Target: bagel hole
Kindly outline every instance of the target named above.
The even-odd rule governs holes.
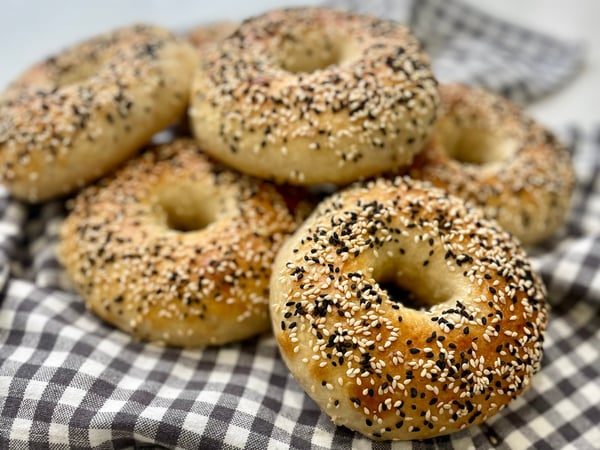
[[[449,157],[461,163],[476,165],[483,165],[503,161],[510,158],[517,150],[517,145],[515,140],[508,136],[503,136],[499,133],[493,130],[465,127],[460,127],[447,121],[440,121],[437,127],[437,131],[440,141],[444,143],[444,147]]]
[[[79,46],[65,51],[63,55],[56,57],[51,57],[45,61],[49,66],[53,74],[51,76],[54,87],[63,88],[78,84],[94,76],[102,76],[103,71],[108,68],[108,76],[113,76],[113,65],[108,62],[117,56],[117,51],[116,44],[108,44],[101,45],[84,46],[83,50]],[[83,51],[83,54],[78,54]]]
[[[214,204],[215,200],[197,194],[194,190],[172,188],[164,191],[160,197],[158,203],[164,214],[166,226],[172,230],[184,233],[198,231],[208,227],[216,218],[216,214],[210,206]]]
[[[80,83],[91,77],[96,74],[100,67],[98,64],[93,64],[87,63],[77,67],[77,69],[66,70],[62,73],[55,79],[56,87],[63,88]]]
[[[421,310],[446,301],[454,296],[454,291],[452,286],[439,277],[438,269],[433,269],[431,264],[424,273],[422,266],[410,261],[404,260],[400,269],[393,261],[383,262],[373,273],[374,278],[380,288],[386,291],[391,301],[401,304],[409,308]]]
[[[279,62],[282,68],[287,71],[293,73],[308,73],[323,69],[340,62],[342,54],[342,49],[320,30],[310,30],[301,36],[297,35],[287,34],[282,37],[278,53],[280,56]]]
[[[427,303],[421,300],[415,292],[405,288],[393,281],[378,282],[380,287],[387,292],[390,300],[408,307],[412,307],[416,309],[420,309],[426,307]]]
[[[205,215],[198,211],[191,212],[187,211],[184,211],[180,208],[172,207],[174,208],[164,208],[167,215],[167,225],[170,229],[181,232],[188,232],[197,231],[205,228],[213,222],[212,218]]]

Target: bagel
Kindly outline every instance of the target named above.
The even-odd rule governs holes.
[[[71,48],[32,67],[14,82],[0,98],[0,180],[15,197],[32,202],[45,200],[69,193],[104,174],[132,155],[157,132],[176,120],[184,113],[189,100],[191,80],[197,61],[194,49],[162,28],[144,25],[135,25],[98,36]]]
[[[197,50],[203,57],[206,45],[218,43],[220,42],[229,35],[234,32],[238,25],[236,22],[226,21],[217,21],[198,26],[193,29],[186,35],[187,39]]]
[[[434,120],[438,102],[437,84],[431,72],[429,60],[407,28],[396,23],[371,17],[320,8],[302,8],[271,11],[246,21],[207,56],[193,80],[190,117],[195,138],[213,157],[243,172],[262,178],[299,185],[322,183],[343,184],[410,163],[415,153],[422,147]]]
[[[298,382],[334,422],[378,440],[431,438],[481,423],[505,407],[507,403],[530,385],[532,375],[539,369],[548,311],[545,301],[545,288],[517,241],[494,221],[483,218],[478,209],[466,208],[462,200],[409,177],[376,181],[340,192],[325,200],[282,247],[273,266],[270,297],[272,324],[282,357]]]
[[[482,207],[486,216],[495,219],[527,245],[535,244],[551,236],[565,222],[574,185],[574,171],[570,156],[562,144],[549,132],[522,112],[519,107],[507,100],[485,91],[456,84],[440,85],[442,102],[441,113],[430,139],[424,149],[417,157],[409,172],[412,177],[426,180]]]
[[[272,261],[285,235],[293,230],[293,220],[282,198],[271,185],[232,172],[208,160],[191,140],[181,140],[151,149],[119,170],[114,176],[84,190],[75,198],[73,208],[61,227],[58,255],[68,275],[90,309],[106,321],[140,339],[175,346],[192,347],[222,344],[246,338],[268,329],[268,285]]]

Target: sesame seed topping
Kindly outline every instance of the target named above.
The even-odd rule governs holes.
[[[405,178],[359,184],[324,200],[279,254],[271,287],[273,320],[285,322],[286,328],[276,331],[279,342],[285,342],[292,321],[305,325],[306,333],[298,335],[301,355],[317,357],[319,368],[310,363],[297,367],[305,373],[326,373],[337,379],[332,392],[323,395],[348,400],[348,407],[359,408],[369,426],[358,430],[373,436],[372,424],[382,425],[376,431],[382,439],[401,436],[431,437],[442,430],[454,430],[480,422],[482,405],[491,415],[528,385],[530,378],[539,368],[546,320],[545,289],[519,245],[512,237],[459,200],[423,183]],[[515,321],[502,311],[514,305]],[[508,291],[517,301],[502,302]],[[420,255],[426,255],[430,264],[422,266]],[[318,402],[322,395],[318,389],[313,396]],[[485,406],[492,398],[496,408]],[[396,292],[391,283],[403,288]],[[338,411],[336,424],[342,420]]]
[[[0,97],[0,180],[16,197],[35,202],[66,194],[103,175],[137,151],[141,142],[149,141],[153,135],[177,119],[185,110],[196,60],[193,48],[163,28],[144,25],[137,25],[119,29],[93,38],[70,48],[32,67],[11,84]],[[162,98],[169,98],[169,102],[163,102]],[[144,126],[133,126],[142,122]]]
[[[229,171],[207,159],[191,140],[180,139],[168,145],[149,149],[112,176],[80,193],[61,229],[60,258],[74,284],[95,312],[105,319],[141,338],[182,346],[214,345],[244,338],[268,328],[268,285],[273,259],[284,238],[294,227],[293,219],[283,199],[272,186]],[[296,322],[288,315],[277,324],[288,332],[297,333]],[[298,338],[292,335],[290,341],[300,354],[301,345],[294,345]]]
[[[296,184],[345,183],[407,164],[421,147],[432,125],[438,103],[437,82],[433,76],[428,57],[406,27],[392,21],[321,8],[297,8],[273,11],[246,20],[237,30],[207,55],[195,78],[190,113],[196,137],[214,157],[259,177]]]
[[[526,115],[518,106],[505,99],[486,91],[455,84],[444,84],[440,86],[442,111],[429,140],[409,171],[411,176],[429,181],[453,194],[480,205],[486,217],[495,219],[507,230],[515,235],[526,245],[538,242],[553,234],[566,218],[574,183],[574,171],[569,152],[551,133]]]

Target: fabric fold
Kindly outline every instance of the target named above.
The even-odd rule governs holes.
[[[330,6],[379,16],[408,24],[432,58],[434,73],[441,82],[460,82],[473,86],[482,87],[522,104],[533,101],[555,91],[577,74],[582,67],[585,55],[585,46],[578,42],[567,42],[527,28],[521,27],[481,11],[474,7],[456,0],[378,0],[367,2],[360,2],[344,0],[331,0],[325,3]]]

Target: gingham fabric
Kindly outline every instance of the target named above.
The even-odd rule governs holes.
[[[371,0],[367,1],[351,0],[327,0],[328,6],[376,15],[408,24],[423,44],[426,51],[431,57],[436,77],[442,82],[456,81],[488,89],[520,103],[531,101],[552,92],[575,75],[582,64],[584,49],[581,43],[568,43],[551,37],[504,21],[456,0]]]
[[[343,427],[335,427],[295,382],[278,355],[275,340],[267,334],[237,345],[199,350],[170,349],[133,341],[129,336],[108,326],[84,309],[82,300],[72,292],[54,255],[57,232],[65,211],[61,201],[31,207],[10,198],[3,189],[0,193],[0,448],[205,448],[371,448],[375,449],[554,448],[600,448],[600,232],[600,127],[592,134],[582,135],[575,126],[557,130],[564,141],[572,145],[578,180],[569,221],[562,231],[553,239],[531,250],[535,265],[545,279],[553,309],[549,325],[542,370],[534,377],[532,387],[503,411],[482,425],[446,437],[416,442],[373,442]],[[436,36],[434,63],[440,70],[453,60],[471,59],[469,40],[477,42],[472,51],[505,52],[514,60],[529,61],[511,74],[509,66],[501,76],[490,67],[465,80],[497,88],[506,93],[522,92],[525,99],[553,89],[579,65],[570,46],[493,20],[458,3],[425,0],[414,3],[375,2],[372,11],[389,18],[403,3],[405,16],[415,24],[421,37]],[[514,45],[483,37],[473,29],[494,37],[493,27],[498,26]],[[552,73],[539,85],[532,82],[532,71],[540,73],[540,63]],[[460,35],[460,46],[438,37]],[[539,59],[529,60],[529,47],[535,45]],[[480,82],[489,74],[495,75],[489,83]]]

